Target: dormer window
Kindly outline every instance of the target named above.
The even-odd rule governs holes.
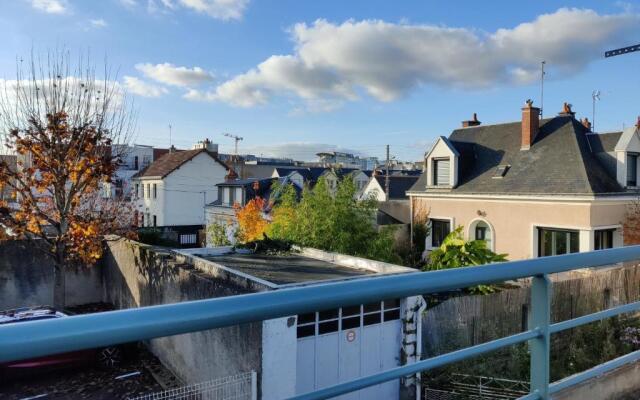
[[[450,186],[450,158],[443,158],[439,159],[433,159],[433,186]]]
[[[638,154],[634,153],[627,153],[627,180],[626,185],[630,187],[637,187],[637,174]]]

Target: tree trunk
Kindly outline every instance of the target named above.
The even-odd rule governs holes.
[[[65,279],[65,269],[63,264],[56,264],[54,268],[54,276],[53,299],[53,306],[58,310],[62,311],[65,307],[66,288]]]

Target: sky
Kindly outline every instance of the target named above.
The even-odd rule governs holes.
[[[561,111],[563,102],[571,103],[579,118],[592,118],[592,93],[598,89],[601,94],[596,106],[595,127],[598,132],[617,130],[635,123],[640,112],[640,52],[604,59],[604,51],[640,43],[640,1],[501,1],[321,0],[0,0],[0,81],[16,79],[16,65],[31,54],[44,55],[50,50],[64,48],[72,55],[89,54],[96,65],[108,64],[117,74],[116,79],[138,111],[136,142],[161,147],[187,148],[205,137],[219,144],[221,152],[233,152],[233,140],[221,134],[226,132],[243,137],[239,152],[313,160],[318,151],[337,150],[354,152],[361,155],[383,157],[387,143],[394,158],[417,161],[440,134],[445,136],[476,112],[483,125],[520,120],[520,109],[529,98],[540,106],[540,62],[546,61],[543,113],[549,117]]]

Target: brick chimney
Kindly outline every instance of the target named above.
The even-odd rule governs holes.
[[[539,130],[540,120],[540,108],[533,107],[533,101],[529,99],[526,103],[522,110],[521,137],[521,150],[528,150],[532,145]]]
[[[636,125],[635,125],[637,129],[640,129],[640,116],[638,116],[637,120]]]
[[[582,125],[586,128],[588,132],[591,132],[592,124],[588,119],[586,116],[585,118],[581,120]]]
[[[477,126],[481,124],[481,121],[478,120],[477,115],[478,114],[474,113],[473,114],[472,120],[470,120],[462,121],[462,127],[470,127]]]

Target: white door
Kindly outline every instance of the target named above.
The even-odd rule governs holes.
[[[390,369],[400,365],[400,358],[402,334],[402,327],[400,319],[400,300],[388,300],[383,302],[316,312],[298,316],[297,376],[296,393],[300,394]],[[399,381],[396,380],[338,397],[342,400],[356,400],[397,399],[399,395]]]

